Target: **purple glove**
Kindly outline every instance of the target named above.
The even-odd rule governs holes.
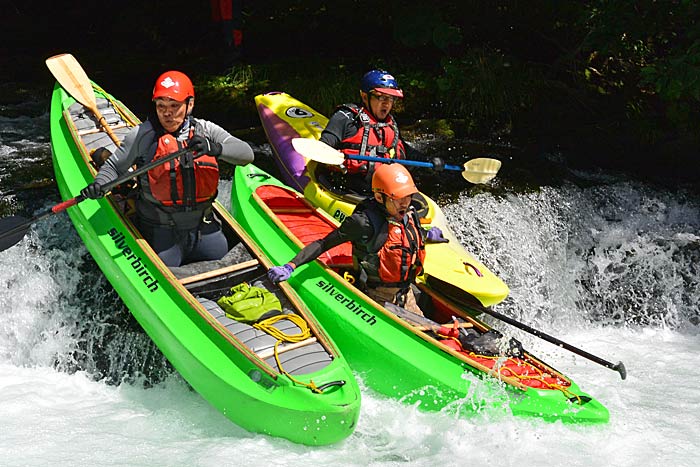
[[[427,241],[434,243],[438,243],[447,242],[450,240],[444,238],[441,229],[437,227],[432,227],[427,233],[426,237]]]
[[[271,282],[276,283],[288,280],[294,270],[294,269],[290,264],[286,264],[282,266],[275,266],[269,269],[267,273],[268,278]]]

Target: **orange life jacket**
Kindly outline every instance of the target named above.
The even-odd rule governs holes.
[[[148,190],[147,197],[167,207],[176,206],[195,206],[199,203],[209,202],[216,197],[219,179],[219,172],[218,163],[215,157],[207,155],[202,155],[195,158],[190,152],[183,156],[148,171]],[[166,133],[158,139],[156,151],[152,160],[156,160],[181,149],[186,146],[186,142],[179,142],[173,135]],[[190,132],[190,138],[194,133],[194,127]]]
[[[356,134],[341,141],[337,149],[347,155],[358,155],[389,158],[405,159],[405,150],[402,142],[399,137],[399,129],[390,114],[384,122],[379,122],[362,107],[355,104],[343,104],[340,108],[349,110],[354,113],[359,124]],[[350,174],[364,173],[374,164],[352,159],[345,159],[344,164]]]
[[[366,282],[368,286],[408,287],[422,271],[425,258],[425,246],[418,218],[414,210],[410,209],[401,221],[386,218],[382,213],[370,207],[364,211],[374,230],[374,237],[365,245],[354,244],[354,254],[357,262],[362,268],[367,277]]]

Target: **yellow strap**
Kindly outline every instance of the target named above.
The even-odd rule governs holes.
[[[353,284],[355,283],[355,278],[352,274],[347,271],[345,271],[343,275],[343,277],[348,283]]]
[[[281,373],[285,375],[295,383],[309,388],[312,392],[321,394],[323,391],[318,388],[311,379],[309,383],[305,383],[296,379],[283,368],[279,359],[278,348],[279,344],[283,342],[300,342],[312,337],[311,333],[307,323],[302,317],[296,314],[280,314],[253,324],[254,327],[278,339],[274,347],[274,354],[275,360]],[[287,334],[272,325],[283,319],[287,319],[297,325],[301,329],[300,333],[291,335]]]

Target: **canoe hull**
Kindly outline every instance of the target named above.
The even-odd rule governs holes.
[[[357,289],[335,272],[317,260],[298,268],[288,281],[299,293],[307,304],[316,311],[315,315],[334,339],[367,386],[381,393],[427,410],[472,413],[484,410],[577,423],[604,423],[610,418],[607,409],[582,391],[575,383],[566,379],[566,386],[560,390],[540,389],[500,381],[487,375],[488,371],[425,334],[416,330]],[[289,191],[283,184],[257,167],[248,166],[235,173],[232,207],[234,215],[251,234],[260,240],[272,237],[271,232],[284,231],[291,223],[280,225],[282,217],[261,206],[260,191],[270,186]],[[268,256],[279,265],[287,262],[300,250],[300,244],[289,233],[284,241],[266,241],[260,243]],[[575,395],[587,401],[581,405],[570,401]],[[304,221],[311,221],[312,215],[300,214]],[[547,371],[555,373],[554,369],[547,367]]]
[[[124,216],[112,196],[97,200],[86,200],[68,209],[68,214],[89,252],[135,318],[176,369],[193,388],[230,420],[247,430],[285,438],[302,444],[319,445],[335,443],[347,437],[353,432],[359,417],[360,397],[359,388],[345,360],[315,321],[307,316],[310,326],[319,329],[319,336],[331,350],[334,360],[321,371],[302,376],[318,382],[344,381],[345,385],[335,385],[319,394],[297,384],[271,367],[234,336],[181,284]],[[51,107],[51,142],[56,178],[63,200],[77,196],[81,189],[93,180],[95,171],[89,164],[89,150],[99,146],[114,150],[115,146],[102,131],[88,136],[81,136],[86,130],[78,128],[73,120],[77,103],[57,84],[54,90]],[[101,103],[109,101],[108,107],[118,108],[121,113],[102,111],[118,136],[122,137],[138,121],[123,105],[96,87]],[[219,214],[235,228],[239,224],[219,207]],[[257,246],[240,230],[241,239],[257,252]]]

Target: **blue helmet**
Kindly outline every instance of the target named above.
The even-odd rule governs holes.
[[[403,93],[394,77],[386,71],[377,69],[375,69],[366,73],[361,80],[361,91],[368,93],[373,90],[377,92],[400,98],[403,98]]]

